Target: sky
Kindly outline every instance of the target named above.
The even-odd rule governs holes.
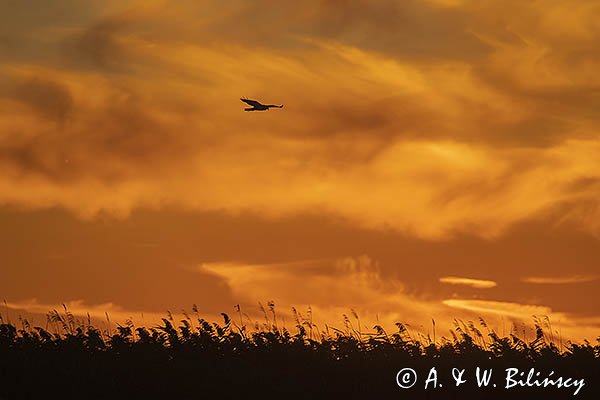
[[[75,312],[154,321],[170,309],[174,314],[195,304],[205,316],[233,313],[236,303],[253,319],[270,300],[291,321],[291,307],[334,325],[355,312],[365,323],[405,321],[427,334],[433,317],[447,332],[454,319],[486,318],[507,332],[536,316],[549,316],[555,329],[574,339],[595,338],[600,331],[600,130],[600,3],[594,0],[553,0],[524,2],[515,0],[308,0],[296,2],[245,1],[27,0],[0,3],[0,298],[6,299],[4,314],[44,313],[65,303]],[[285,105],[283,109],[246,113],[240,96]]]

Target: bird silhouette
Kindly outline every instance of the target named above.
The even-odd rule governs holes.
[[[270,108],[283,108],[283,105],[263,104],[255,100],[248,99],[244,98],[239,99],[245,103],[253,107],[243,109],[246,111],[264,111],[269,109]]]

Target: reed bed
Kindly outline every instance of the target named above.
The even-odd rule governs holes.
[[[49,312],[44,327],[34,326],[24,318],[15,323],[0,316],[0,399],[43,398],[58,390],[62,398],[127,398],[176,396],[186,398],[206,397],[216,395],[227,398],[262,393],[262,397],[317,398],[337,392],[351,398],[383,395],[404,398],[506,398],[507,393],[498,391],[482,393],[468,387],[446,389],[443,395],[416,387],[412,391],[400,391],[394,380],[396,372],[405,366],[426,372],[432,365],[439,369],[486,367],[502,368],[507,366],[553,370],[586,377],[592,382],[600,377],[600,338],[578,344],[563,340],[546,317],[533,318],[534,336],[527,340],[515,330],[502,337],[481,318],[476,321],[454,320],[454,329],[446,336],[435,332],[435,323],[432,319],[433,337],[412,331],[407,324],[398,322],[393,332],[386,331],[382,326],[365,327],[352,309],[349,317],[343,314],[341,329],[326,325],[319,327],[312,322],[312,310],[303,315],[293,308],[293,328],[280,327],[274,303],[270,302],[263,309],[264,322],[254,322],[237,307],[235,318],[223,313],[221,322],[203,320],[195,306],[178,321],[169,311],[160,325],[136,327],[132,321],[113,325],[108,315],[104,329],[96,327],[90,318],[77,318],[66,308]],[[532,390],[526,389],[510,392],[512,398],[531,398]],[[564,393],[544,392],[544,398],[566,398]],[[590,384],[584,395],[598,395],[598,389]]]

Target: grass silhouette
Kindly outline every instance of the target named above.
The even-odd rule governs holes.
[[[102,330],[93,325],[89,317],[85,320],[77,319],[65,306],[62,313],[54,310],[47,315],[46,327],[32,326],[27,320],[19,318],[19,327],[0,316],[0,399],[77,398],[93,399],[148,398],[209,398],[215,396],[226,398],[250,397],[323,398],[373,398],[381,396],[412,399],[526,398],[565,399],[573,396],[572,389],[542,388],[478,388],[472,379],[459,387],[454,386],[450,373],[453,367],[473,371],[479,367],[501,372],[510,367],[526,370],[532,367],[547,374],[554,370],[556,376],[584,378],[586,384],[576,398],[600,398],[596,382],[600,375],[600,337],[595,345],[587,341],[577,344],[555,337],[549,319],[534,317],[535,337],[528,341],[513,334],[501,337],[481,318],[477,322],[456,320],[450,337],[432,338],[411,332],[408,325],[398,322],[393,333],[378,325],[366,330],[357,313],[351,310],[352,319],[343,314],[343,329],[326,326],[322,329],[313,324],[311,309],[304,317],[293,308],[295,327],[291,330],[279,326],[274,302],[269,302],[266,309],[261,306],[266,322],[252,326],[244,323],[244,315],[238,305],[236,322],[223,312],[223,322],[210,322],[200,317],[197,307],[193,306],[194,318],[187,314],[178,322],[169,311],[159,326],[137,327],[130,321],[112,328],[107,314],[107,328]],[[406,366],[416,370],[420,380],[412,389],[401,389],[395,382],[397,372]],[[445,388],[424,390],[424,381],[431,367],[436,367]]]

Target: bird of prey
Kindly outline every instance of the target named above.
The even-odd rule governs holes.
[[[243,110],[248,111],[264,111],[269,109],[270,108],[283,108],[283,105],[263,104],[257,101],[244,98],[239,99],[245,103],[253,107],[247,108]]]

